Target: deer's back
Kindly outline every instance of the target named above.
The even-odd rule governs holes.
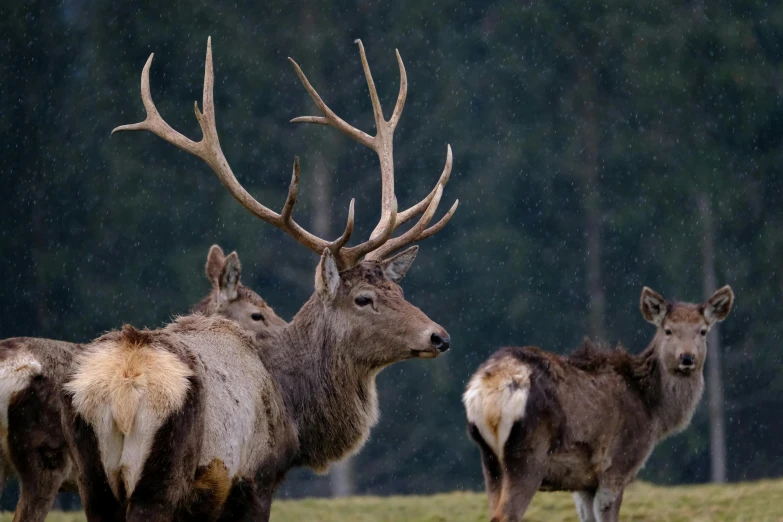
[[[654,443],[649,434],[649,415],[641,399],[628,385],[628,377],[611,364],[575,360],[528,346],[503,348],[491,356],[471,378],[464,398],[469,422],[476,426],[482,438],[501,461],[511,447],[545,446],[549,455],[543,488],[573,490],[588,489],[597,485],[597,476],[610,465],[618,452],[624,452],[630,458],[644,459]]]
[[[282,397],[273,378],[260,359],[255,339],[233,322],[218,318],[207,318],[196,330],[181,333],[181,339],[200,363],[203,384],[202,401],[204,412],[204,424],[202,450],[199,461],[199,466],[207,466],[216,459],[226,466],[230,478],[253,476],[259,465],[273,458],[283,444],[289,443],[289,423],[286,416]]]

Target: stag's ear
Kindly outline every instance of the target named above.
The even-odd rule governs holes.
[[[403,279],[416,257],[419,246],[413,246],[396,255],[381,262],[386,278],[396,283]]]
[[[233,252],[226,257],[219,277],[218,288],[218,302],[229,302],[237,299],[237,289],[241,274],[241,265],[238,256],[236,252]]]
[[[663,297],[648,287],[644,287],[641,295],[640,306],[643,317],[649,322],[657,326],[660,326],[667,312],[667,302]]]
[[[727,285],[716,291],[704,305],[704,316],[710,326],[716,322],[723,321],[728,315],[731,310],[734,298],[734,294],[730,286]]]
[[[321,259],[316,270],[315,281],[315,288],[318,295],[325,305],[333,301],[337,295],[340,283],[340,277],[338,267],[333,255],[329,249],[324,249]]]
[[[207,259],[206,266],[206,275],[208,279],[214,286],[218,286],[219,278],[223,268],[225,260],[225,257],[221,247],[215,244],[210,248]]]

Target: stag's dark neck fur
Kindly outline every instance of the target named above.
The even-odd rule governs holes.
[[[673,374],[663,368],[659,356],[659,338],[657,335],[640,355],[629,353],[620,346],[613,350],[600,349],[588,340],[581,349],[568,358],[569,363],[589,373],[599,373],[611,371],[622,376],[629,389],[639,397],[650,417],[656,420],[660,438],[680,430],[688,424],[703,392],[704,382],[702,371],[695,371],[689,375],[681,374]]]
[[[377,397],[375,383],[376,370],[358,367],[341,348],[348,340],[326,319],[323,305],[315,294],[302,308],[276,341],[276,349],[262,350],[262,359],[279,384],[288,410],[296,425],[299,447],[294,464],[325,470],[330,462],[337,460],[359,447],[366,439],[372,426],[377,420]]]

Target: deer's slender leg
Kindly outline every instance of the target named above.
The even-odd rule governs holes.
[[[59,410],[57,409],[58,393],[51,381],[45,378],[32,380],[28,386],[13,397],[8,409],[9,428],[8,437],[8,449],[10,457],[18,473],[21,485],[21,493],[14,520],[36,522],[42,522],[51,508],[57,493],[70,467],[65,440],[63,436]]]
[[[181,411],[169,417],[157,431],[149,453],[146,457],[140,478],[134,486],[128,502],[127,522],[155,522],[172,520],[178,508],[192,499],[186,498],[189,483],[197,473],[197,461],[201,443],[201,432],[200,428],[203,424],[203,404],[201,400],[201,382],[191,377],[191,382]],[[206,513],[201,520],[216,519],[218,515],[214,513]],[[215,468],[217,481],[221,478],[227,482],[228,478],[218,473],[220,468]]]
[[[78,471],[79,476],[78,485],[86,517],[89,522],[96,522],[122,520],[122,507],[113,494],[111,490],[99,456],[94,450],[99,446],[94,431],[73,409],[69,395],[64,391],[61,398],[63,432]]]
[[[64,477],[61,470],[45,470],[35,476],[32,481],[28,476],[22,479],[20,499],[14,517],[14,522],[43,522],[51,508]]]
[[[493,514],[492,521],[513,522],[521,520],[533,497],[540,487],[547,469],[547,459],[548,441],[540,428],[527,437],[521,437],[517,439],[510,437],[504,450],[503,475],[503,483],[499,503]]]
[[[574,498],[576,509],[580,522],[596,522],[594,517],[593,508],[595,496],[595,491],[579,491],[574,493]]]
[[[619,511],[622,500],[623,488],[619,487],[609,487],[601,485],[596,493],[593,507],[596,522],[617,522],[619,519]]]
[[[502,469],[498,459],[481,435],[478,429],[474,424],[470,424],[469,429],[469,433],[479,447],[482,461],[482,469],[485,482],[485,488],[488,496],[490,513],[494,512],[499,502],[502,488]]]
[[[221,516],[218,522],[268,522],[270,517],[273,495],[276,488],[271,484],[265,484],[250,479],[237,481],[232,487]]]

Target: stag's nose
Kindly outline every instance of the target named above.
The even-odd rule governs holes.
[[[685,353],[680,355],[680,362],[682,366],[693,366],[695,362],[695,358],[693,354],[692,354]]]
[[[433,333],[430,339],[432,347],[436,349],[440,352],[444,352],[448,350],[450,346],[450,338],[446,332],[442,331],[441,333]]]

